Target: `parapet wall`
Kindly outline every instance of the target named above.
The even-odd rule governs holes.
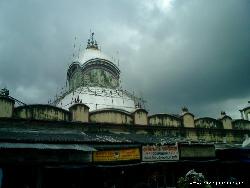
[[[8,97],[4,96],[0,96],[0,117],[5,117],[9,118],[13,116],[14,102],[15,104],[14,100],[13,100]]]
[[[53,106],[49,105],[37,104],[35,105],[30,105],[20,106],[14,109],[14,117],[17,118],[31,119],[42,120],[49,120],[66,121],[70,121],[71,119],[71,114],[70,112],[60,108]]]
[[[138,125],[148,125],[148,114],[147,116],[148,112],[144,109],[137,109],[137,111],[136,109],[134,113],[133,111],[133,124]]]
[[[139,134],[169,135],[179,138],[185,138],[186,140],[197,141],[233,143],[242,143],[245,134],[250,134],[250,121],[243,119],[232,120],[232,118],[223,113],[221,118],[217,119],[207,117],[195,119],[195,116],[187,111],[187,109],[180,115],[160,114],[156,114],[148,116],[148,112],[143,109],[138,109],[132,113],[123,110],[115,109],[105,109],[89,112],[89,108],[87,105],[79,103],[70,107],[69,111],[54,106],[41,104],[29,105],[25,105],[14,108],[14,101],[7,97],[2,96],[0,99],[0,118],[10,118],[31,119],[37,120],[60,121],[65,121],[68,125],[70,122],[79,123],[87,123],[87,125],[93,125],[98,124],[103,130],[120,133],[124,131],[122,127],[126,128],[125,132],[133,131]]]
[[[203,117],[205,118],[201,118],[195,119],[195,127],[200,128],[216,128],[223,129],[223,125],[222,122],[213,118],[207,117]]]
[[[105,123],[122,124],[133,124],[133,118],[131,114],[127,112],[119,110],[111,109],[102,109],[104,110],[93,111],[95,112],[90,112],[90,118],[89,116],[90,122],[101,123]]]
[[[172,116],[174,115],[164,114],[156,114],[152,115],[148,117],[149,121],[149,125],[154,126],[159,126],[176,127],[181,127],[182,123],[181,124],[181,119],[178,117]]]
[[[232,128],[235,129],[246,130],[250,130],[250,121],[249,120],[237,119],[238,120],[233,120],[232,123]]]
[[[153,127],[158,126],[164,127],[191,128],[211,129],[246,130],[250,130],[250,120],[240,119],[232,120],[232,118],[226,115],[219,119],[215,119],[210,117],[206,117],[200,118],[195,119],[194,115],[188,112],[186,112],[180,115],[160,114],[155,114],[148,116],[148,112],[143,109],[138,109],[132,113],[123,110],[115,109],[105,109],[89,112],[89,107],[84,104],[78,104],[71,107],[69,111],[50,105],[43,104],[25,105],[14,108],[14,101],[7,97],[0,97],[0,117],[32,119],[43,120],[71,121],[85,122],[102,123],[120,124],[127,125],[140,125]]]

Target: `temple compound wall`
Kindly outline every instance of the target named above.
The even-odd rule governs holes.
[[[104,109],[102,110],[98,110],[90,113],[90,122],[101,123],[107,123],[122,124],[126,125],[127,124],[132,124],[133,120],[133,119],[131,114],[124,111],[111,109]]]
[[[223,112],[221,114],[221,118],[217,119],[209,117],[197,118],[185,108],[180,115],[158,114],[148,115],[148,112],[144,109],[138,109],[131,113],[123,110],[115,109],[103,109],[89,112],[89,108],[87,105],[79,103],[71,106],[68,111],[51,105],[43,105],[39,104],[18,106],[20,107],[14,107],[14,101],[8,97],[2,96],[0,98],[0,118],[25,119],[32,120],[74,122],[83,126],[87,124],[91,125],[96,124],[101,127],[100,131],[108,131],[127,134],[131,132],[135,132],[139,134],[167,135],[170,135],[177,138],[184,138],[191,141],[199,142],[203,141],[207,142],[224,143],[242,143],[245,135],[250,135],[250,121],[243,119],[238,119],[234,120]]]
[[[9,118],[13,116],[14,105],[15,101],[7,97],[3,96],[1,97],[0,98],[0,117],[9,117]]]
[[[70,112],[60,108],[54,106],[48,105],[36,104],[38,105],[32,105],[20,106],[16,108],[14,108],[14,117],[17,118],[31,119],[44,120],[51,120],[64,121],[68,121],[71,119],[71,115]]]

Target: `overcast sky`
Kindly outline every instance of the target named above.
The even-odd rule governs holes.
[[[218,118],[222,109],[235,119],[240,117],[239,109],[247,105],[247,102],[250,98],[250,1],[246,0],[128,0],[8,0],[0,0],[0,87],[7,87],[10,91],[10,95],[26,103],[47,103],[65,83],[67,69],[72,59],[74,37],[78,37],[76,42],[85,46],[91,30],[95,32],[95,37],[103,52],[120,60],[121,75],[124,88],[143,96],[147,103],[147,108],[151,113],[180,113],[182,106],[187,106],[193,114],[198,117],[208,116]]]

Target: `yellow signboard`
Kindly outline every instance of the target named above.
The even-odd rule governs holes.
[[[100,151],[95,151],[93,154],[93,161],[98,162],[104,162],[111,161],[109,162],[118,161],[135,160],[139,160],[140,158],[140,152],[139,148],[133,148],[129,149],[118,150]]]

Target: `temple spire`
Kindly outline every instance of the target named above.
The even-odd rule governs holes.
[[[91,49],[89,48],[97,49],[98,51],[98,48],[99,50],[98,45],[96,40],[94,40],[94,32],[92,32],[90,38],[88,40],[86,49]]]

